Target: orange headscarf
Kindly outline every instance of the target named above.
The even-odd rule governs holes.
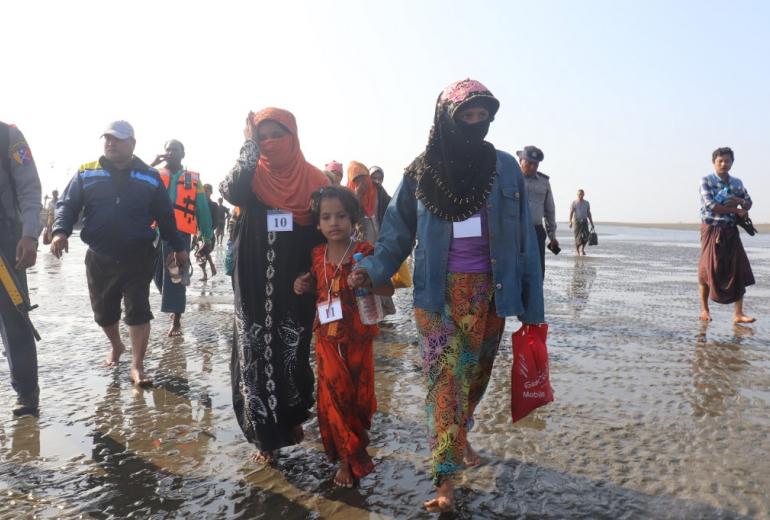
[[[306,161],[300,149],[295,118],[289,111],[276,108],[266,108],[253,115],[253,122],[256,127],[261,123],[267,120],[278,122],[288,130],[289,134],[277,139],[266,139],[259,143],[260,155],[252,185],[252,189],[259,199],[268,207],[291,211],[296,222],[301,225],[309,225],[312,221],[310,209],[311,193],[329,184],[329,180],[321,171]]]
[[[367,167],[361,163],[354,161],[350,161],[347,172],[348,178],[347,187],[354,191],[357,195],[355,179],[361,177],[363,182],[366,187],[365,193],[358,198],[364,212],[367,217],[372,217],[376,211],[377,197],[377,193],[372,181]]]

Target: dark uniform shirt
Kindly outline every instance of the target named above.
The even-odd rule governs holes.
[[[3,228],[16,228],[21,227],[21,236],[30,237],[37,239],[42,228],[39,216],[42,208],[41,197],[41,186],[35,163],[28,145],[21,131],[14,126],[0,123],[0,132],[7,132],[8,149],[0,151],[3,155],[3,159],[0,163],[0,224]],[[4,229],[3,234],[8,232]]]

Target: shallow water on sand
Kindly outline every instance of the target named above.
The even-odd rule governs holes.
[[[770,477],[768,428],[770,424],[770,290],[770,243],[765,236],[743,237],[759,286],[749,288],[745,309],[760,319],[754,326],[732,327],[730,307],[713,305],[714,323],[702,326],[697,320],[698,232],[599,226],[600,246],[588,248],[589,257],[574,257],[569,234],[559,234],[564,252],[548,256],[545,286],[552,378],[557,400],[512,426],[509,413],[510,334],[519,324],[511,318],[487,394],[479,409],[471,439],[486,463],[465,473],[458,492],[458,518],[770,518]],[[32,300],[41,307],[31,314],[44,340],[38,345],[42,407],[40,417],[11,418],[10,405],[13,399],[4,358],[0,358],[0,435],[0,519],[25,517],[162,518],[423,518],[421,503],[431,495],[422,405],[423,391],[409,291],[397,291],[398,315],[389,317],[376,346],[378,412],[371,433],[376,470],[354,490],[337,490],[331,483],[332,468],[323,455],[315,421],[308,422],[305,443],[282,452],[277,469],[260,469],[248,460],[253,449],[244,441],[231,410],[229,379],[232,297],[230,279],[220,274],[206,282],[195,280],[189,290],[184,339],[166,338],[167,316],[156,313],[147,364],[157,383],[153,389],[137,390],[129,383],[127,355],[117,370],[99,367],[107,351],[105,338],[92,320],[84,274],[84,247],[76,238],[62,263],[44,252],[29,275]],[[152,287],[153,309],[160,309],[159,297]]]

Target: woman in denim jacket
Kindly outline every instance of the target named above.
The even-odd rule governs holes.
[[[516,160],[484,140],[500,103],[482,83],[468,79],[450,84],[438,97],[433,125],[426,150],[411,163],[387,210],[373,256],[367,257],[350,277],[351,286],[383,285],[414,249],[414,306],[424,375],[427,383],[426,412],[432,460],[432,479],[437,488],[437,496],[424,504],[430,512],[452,511],[454,492],[453,479],[464,467],[478,465],[481,459],[468,443],[467,434],[473,423],[473,413],[485,392],[507,316],[517,316],[524,324],[544,322],[542,279],[536,240],[528,209],[525,184]]]

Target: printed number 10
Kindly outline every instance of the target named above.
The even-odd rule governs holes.
[[[274,217],[274,227],[277,228],[283,228],[287,227],[287,221],[286,217]]]

